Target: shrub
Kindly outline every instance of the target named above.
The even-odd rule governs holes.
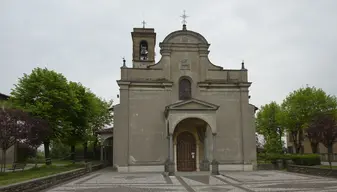
[[[289,154],[267,154],[266,156],[266,160],[273,162],[277,162],[275,161],[279,159],[283,160],[286,160],[291,158]]]
[[[70,152],[70,146],[68,146],[59,141],[53,141],[51,145],[50,157],[54,159],[59,159],[63,158],[67,156],[69,156]]]
[[[302,165],[306,166],[319,165],[321,164],[320,156],[316,154],[267,154],[259,156],[258,155],[258,159],[262,159],[265,161],[269,161],[273,163],[274,163],[278,160],[283,160],[284,162],[287,160],[291,160],[297,165]]]
[[[321,165],[321,160],[319,155],[315,154],[306,154],[304,155],[292,155],[292,159],[295,164],[298,165],[310,166],[317,165]]]

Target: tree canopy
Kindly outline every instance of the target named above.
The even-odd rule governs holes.
[[[336,111],[332,110],[330,111],[325,111],[318,114],[314,117],[310,123],[308,128],[307,129],[307,134],[314,138],[317,143],[322,143],[328,150],[328,160],[331,168],[331,155],[333,152],[333,144],[337,142],[337,116]]]
[[[37,146],[42,144],[44,138],[48,137],[50,133],[48,124],[43,120],[32,116],[28,113],[22,110],[13,108],[9,108],[9,107],[1,104],[0,115],[0,129],[1,127],[0,136],[0,147],[3,153],[3,168],[6,164],[6,152],[9,147],[16,143],[22,143],[26,144],[30,146]]]
[[[256,129],[259,134],[263,135],[265,140],[265,144],[264,149],[265,147],[266,152],[273,153],[281,153],[283,148],[282,136],[284,135],[284,129],[281,122],[282,118],[282,112],[280,107],[276,102],[272,102],[269,104],[267,104],[261,107],[260,111],[257,113],[256,124]]]
[[[282,124],[286,129],[292,139],[297,153],[299,153],[301,148],[305,133],[304,132],[307,127],[311,121],[315,116],[323,111],[332,110],[337,110],[337,102],[336,97],[328,95],[321,89],[314,87],[304,87],[306,88],[301,88],[292,92],[286,97],[281,106],[283,113],[283,117]]]
[[[109,110],[111,106],[112,102],[107,102],[99,98],[88,89],[79,83],[73,82],[69,82],[62,74],[46,68],[34,68],[30,74],[24,74],[12,90],[10,101],[16,106],[24,109],[36,117],[45,120],[51,128],[51,131],[48,137],[44,137],[44,143],[46,163],[50,165],[49,148],[50,141],[58,141],[67,143],[74,151],[74,146],[78,143],[86,143],[90,140],[97,140],[95,133],[98,129],[101,129],[104,125],[109,124],[112,120]]]

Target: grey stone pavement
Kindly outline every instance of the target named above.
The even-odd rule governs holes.
[[[166,176],[160,173],[116,173],[107,168],[86,176],[55,187],[51,189],[45,190],[45,192],[148,192],[161,192],[165,191],[184,192],[203,192],[207,191],[228,192],[263,192],[267,191],[274,192],[298,191],[329,192],[337,192],[337,179],[311,176],[280,171],[263,171],[241,172],[226,172],[219,176],[211,176],[206,173],[196,173],[180,174],[180,176]]]

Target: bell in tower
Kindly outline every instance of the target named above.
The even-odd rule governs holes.
[[[136,68],[145,68],[150,65],[153,65],[155,62],[155,54],[156,34],[153,28],[145,28],[145,22],[143,22],[143,28],[134,28],[132,34],[131,32],[133,43],[133,67]]]
[[[140,46],[140,60],[145,61],[149,60],[148,59],[148,45],[146,41],[141,41]]]

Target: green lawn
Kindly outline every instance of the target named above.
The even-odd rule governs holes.
[[[33,168],[28,170],[23,171],[0,173],[0,186],[6,185],[10,184],[24,181],[32,179],[46,176],[71,170],[83,167],[85,166],[82,164],[69,164],[65,166],[53,166],[55,165],[48,166],[44,166],[46,165],[37,168]]]
[[[73,163],[72,161],[68,160],[52,160],[52,164],[68,165]],[[6,168],[12,168],[12,163],[6,163]],[[37,164],[44,164],[44,162],[38,161]],[[34,166],[35,162],[29,162],[26,164],[33,164]],[[77,161],[76,163],[78,163]]]
[[[260,160],[256,163],[261,164],[271,164],[271,161],[264,161]]]
[[[70,160],[52,160],[52,164],[65,164],[66,165],[74,163]]]
[[[320,168],[326,168],[330,169],[330,166],[328,165],[321,165]],[[337,169],[337,166],[332,166],[332,169]]]

